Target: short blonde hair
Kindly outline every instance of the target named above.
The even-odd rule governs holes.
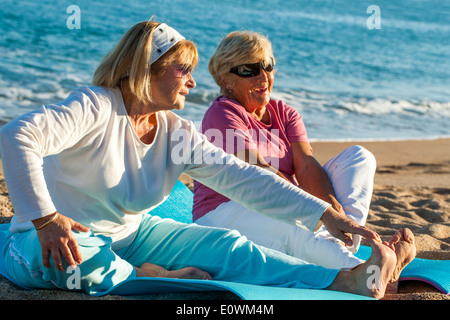
[[[153,32],[160,23],[153,21],[145,21],[137,24],[127,31],[112,50],[106,54],[100,63],[94,74],[92,84],[96,86],[100,86],[112,88],[116,88],[122,85],[127,85],[132,93],[141,102],[146,103],[151,101],[150,91],[151,79],[151,74],[157,75],[165,69],[178,58],[182,58],[184,62],[193,68],[197,65],[198,59],[198,52],[194,43],[187,40],[182,40],[176,44],[159,59],[150,65],[150,57],[152,50],[152,38]]]
[[[225,94],[226,90],[220,80],[221,76],[229,72],[232,67],[242,64],[257,62],[262,55],[266,57],[273,57],[272,45],[268,38],[259,33],[250,31],[233,31],[224,37],[219,43],[214,54],[210,59],[208,68],[210,73],[219,87],[221,88],[221,92]]]

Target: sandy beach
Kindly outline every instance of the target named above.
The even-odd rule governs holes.
[[[359,144],[371,151],[377,159],[377,168],[374,192],[367,225],[387,240],[398,228],[407,227],[414,232],[419,258],[450,260],[450,139],[437,139],[435,140],[374,142],[316,142],[312,144],[316,158],[323,164],[331,157],[350,145]],[[23,290],[0,276],[0,300],[40,299],[45,300],[99,299],[103,300],[130,299],[235,299],[234,294],[212,292],[197,294],[165,294],[135,297],[123,297],[111,296],[95,298],[78,293],[55,290]],[[385,296],[386,300],[450,300],[450,296],[443,295],[431,285],[415,281],[401,281],[399,288],[399,293]],[[13,209],[10,203],[2,172],[0,179],[0,223],[8,223],[13,213]],[[189,186],[193,182],[184,175],[182,181]]]

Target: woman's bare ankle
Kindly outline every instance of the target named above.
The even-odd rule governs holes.
[[[372,248],[372,254],[369,259],[352,270],[344,271],[340,271],[332,284],[326,289],[356,294],[372,297],[380,300],[384,295],[395,268],[396,264],[396,256],[394,251],[387,246],[373,240],[368,240],[369,243]]]

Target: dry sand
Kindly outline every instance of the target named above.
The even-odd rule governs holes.
[[[327,142],[317,142],[312,144],[316,158],[322,163],[348,146],[355,144],[362,145],[373,153],[377,159],[378,166],[375,181],[374,193],[367,224],[371,228],[387,239],[400,227],[409,227],[415,235],[418,253],[418,257],[430,259],[450,259],[450,139],[435,139],[437,140],[343,143]],[[213,292],[185,294],[161,294],[146,296],[125,297],[111,296],[96,298],[77,293],[57,290],[36,290],[30,291],[19,288],[0,275],[0,299],[11,300],[27,299],[48,300],[52,299],[57,300],[77,299],[94,300],[138,299],[187,299],[236,299],[237,297],[230,293]],[[401,281],[399,288],[399,293],[385,296],[386,300],[450,300],[450,296],[444,295],[430,285],[415,281]],[[8,197],[8,193],[1,172],[0,179],[0,223],[7,223],[14,213]],[[193,182],[184,175],[181,180],[190,186]]]

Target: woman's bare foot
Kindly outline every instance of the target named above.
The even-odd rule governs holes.
[[[145,263],[139,267],[135,267],[137,277],[150,277],[167,278],[190,279],[211,280],[212,278],[208,273],[197,268],[192,267],[188,267],[177,270],[172,270],[170,271],[158,265],[153,264],[149,263]]]
[[[351,270],[345,271],[340,271],[332,284],[327,289],[357,294],[372,297],[380,300],[384,295],[389,282],[396,268],[397,258],[392,248],[373,239],[368,238],[366,239],[372,250],[372,254],[368,260]]]
[[[398,281],[401,273],[404,268],[415,258],[416,254],[416,247],[414,241],[414,236],[410,229],[407,228],[399,230],[394,234],[389,242],[385,242],[384,244],[390,247],[395,252],[397,259],[397,263],[394,272],[390,281],[387,289],[387,293],[397,293],[398,289]]]

